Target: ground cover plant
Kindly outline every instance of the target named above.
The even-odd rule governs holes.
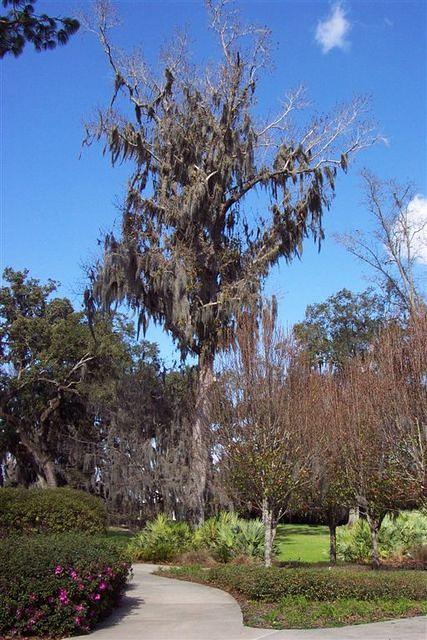
[[[107,517],[104,504],[100,499],[85,492],[67,488],[42,489],[0,488],[0,537],[11,535],[43,533],[48,534],[63,533],[73,531],[91,534],[98,534],[106,531]]]
[[[348,568],[321,569],[288,568],[220,565],[209,569],[193,566],[161,570],[160,575],[203,583],[229,591],[236,597],[242,608],[245,624],[270,628],[304,628],[336,626],[418,615],[427,613],[427,575],[420,571],[400,571],[374,572],[368,569]]]
[[[44,536],[40,535],[5,538],[0,541],[0,591],[2,595],[0,607],[0,637],[59,637],[79,634],[91,630],[98,621],[110,613],[117,604],[125,586],[130,567],[114,543],[91,536],[71,534],[62,534],[54,536]]]

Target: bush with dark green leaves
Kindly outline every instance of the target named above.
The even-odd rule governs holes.
[[[90,631],[98,621],[110,613],[117,604],[125,586],[130,567],[116,547],[106,541],[90,536],[71,534],[62,534],[54,536],[29,536],[5,538],[0,541],[0,637],[18,636],[27,637],[57,637],[80,634]]]
[[[107,520],[106,509],[101,499],[81,491],[68,488],[42,489],[1,488],[0,493],[0,537],[19,534],[31,534],[42,533],[49,534],[70,532],[74,531],[78,532],[95,534],[105,531]]]
[[[302,596],[310,600],[329,601],[347,598],[354,598],[358,600],[397,599],[403,596],[411,600],[427,600],[427,573],[414,571],[385,571],[377,572],[369,570],[357,571],[343,568],[330,571],[322,569],[297,569],[269,568],[253,566],[244,566],[222,565],[205,570],[192,567],[169,570],[172,576],[203,582],[225,590],[237,592],[249,600],[275,602],[289,596]]]

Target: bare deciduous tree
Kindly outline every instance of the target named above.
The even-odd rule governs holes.
[[[424,210],[417,211],[417,203],[423,205],[411,184],[401,185],[392,181],[381,181],[370,172],[364,171],[362,175],[364,183],[365,203],[375,225],[372,233],[358,231],[338,236],[338,240],[354,255],[372,268],[376,274],[375,278],[383,290],[385,290],[404,313],[413,313],[424,298],[421,286],[417,281],[415,270],[417,262],[425,262],[427,254],[427,217]]]

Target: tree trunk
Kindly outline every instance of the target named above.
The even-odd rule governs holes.
[[[55,469],[54,463],[50,460],[43,461],[42,467],[43,473],[46,480],[46,486],[49,488],[56,488],[58,485]]]
[[[273,518],[273,515],[271,510],[266,499],[264,499],[263,504],[262,520],[264,525],[264,563],[265,567],[271,567],[272,561],[272,553],[274,538],[275,538],[276,528]]]
[[[373,569],[379,569],[380,565],[379,550],[378,542],[379,532],[382,520],[371,516],[367,515],[367,519],[370,529],[371,534],[372,552],[371,556],[372,566]]]
[[[348,526],[353,526],[359,519],[359,507],[357,506],[355,507],[350,509],[349,511]]]
[[[47,455],[41,446],[37,444],[24,433],[22,431],[18,433],[22,444],[31,455],[35,463],[42,475],[37,471],[37,475],[42,484],[43,485],[50,488],[54,488],[58,486],[57,478],[56,474],[54,461]]]
[[[196,525],[204,522],[205,493],[207,476],[208,456],[208,447],[207,442],[210,420],[210,390],[214,380],[213,369],[214,358],[211,356],[206,358],[199,357],[199,371],[197,391],[195,406],[195,417],[192,430],[192,453],[190,465],[190,481],[192,490],[191,501],[191,519]]]
[[[337,559],[336,548],[336,526],[335,522],[330,522],[329,525],[330,547],[330,564],[336,564]]]

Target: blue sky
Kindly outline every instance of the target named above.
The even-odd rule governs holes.
[[[344,287],[359,291],[367,286],[362,267],[332,239],[333,233],[370,226],[362,204],[359,172],[364,165],[383,177],[414,181],[418,192],[427,196],[427,2],[423,0],[353,0],[339,5],[319,0],[251,0],[237,3],[246,19],[272,28],[274,67],[260,85],[260,106],[275,112],[285,92],[303,82],[316,109],[323,111],[358,94],[371,94],[373,115],[380,131],[388,140],[388,145],[379,145],[362,153],[348,175],[339,179],[336,198],[325,219],[326,240],[320,253],[308,240],[302,260],[275,268],[268,279],[265,292],[278,294],[281,321],[287,326],[302,318],[307,304],[321,300]],[[105,105],[110,95],[111,75],[95,37],[80,32],[64,47],[38,55],[28,46],[19,59],[7,58],[1,64],[1,267],[29,268],[33,276],[46,280],[50,276],[62,282],[61,293],[72,298],[78,306],[84,282],[82,267],[97,255],[97,238],[120,219],[116,206],[123,194],[128,170],[125,166],[112,169],[98,146],[84,151],[80,159],[83,124],[98,106]],[[175,27],[184,25],[190,33],[196,60],[215,57],[202,0],[117,1],[123,23],[114,36],[120,47],[141,45],[149,61],[155,61],[157,51]],[[38,9],[51,14],[74,15],[82,8],[89,11],[89,3],[38,1]],[[150,330],[148,337],[159,340],[165,359],[171,361],[170,342],[157,330]]]

